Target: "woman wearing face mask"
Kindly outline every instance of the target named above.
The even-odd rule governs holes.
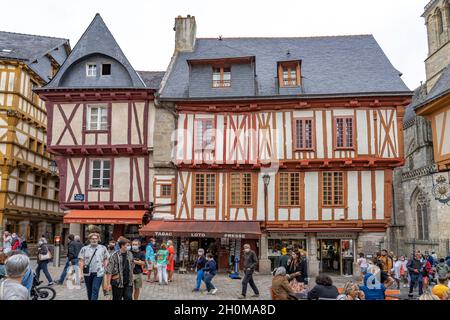
[[[38,250],[37,263],[38,265],[35,272],[37,280],[39,281],[40,273],[41,269],[43,271],[48,281],[49,286],[54,284],[54,283],[49,272],[48,271],[48,263],[51,261],[52,257],[51,253],[47,245],[47,241],[45,237],[43,236],[38,242]]]
[[[193,266],[194,269],[197,274],[196,281],[196,287],[191,291],[195,292],[199,292],[200,291],[201,283],[204,278],[204,268],[206,263],[206,259],[204,255],[204,249],[200,248],[199,250],[198,248],[198,256]]]
[[[5,264],[6,278],[0,281],[0,300],[29,300],[29,292],[26,287],[21,284],[23,276],[28,269],[30,263],[29,259],[26,255],[22,254],[15,254],[8,258]]]
[[[105,268],[108,263],[109,255],[106,247],[100,244],[99,243],[100,238],[98,233],[91,233],[88,237],[90,243],[82,248],[78,256],[80,275],[84,280],[87,290],[88,300],[98,300],[99,291],[102,283],[105,272]]]

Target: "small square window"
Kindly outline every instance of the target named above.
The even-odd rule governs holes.
[[[171,197],[171,193],[172,187],[170,184],[163,184],[165,185],[161,185],[161,197]]]
[[[86,67],[86,74],[88,77],[92,77],[96,76],[97,73],[96,64],[87,64]]]
[[[111,75],[111,64],[102,64],[102,76],[109,75]]]

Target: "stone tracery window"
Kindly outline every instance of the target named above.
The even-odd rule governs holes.
[[[443,32],[443,18],[442,11],[438,8],[435,13],[436,17],[436,21],[437,31],[438,35],[441,35]]]
[[[415,204],[417,219],[417,225],[418,231],[417,235],[419,240],[429,240],[429,230],[428,226],[429,214],[429,202],[425,194],[421,190],[417,196]]]

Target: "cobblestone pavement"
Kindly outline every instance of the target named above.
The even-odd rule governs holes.
[[[214,285],[217,287],[218,291],[216,295],[212,295],[206,294],[204,282],[202,286],[203,292],[191,292],[195,285],[195,274],[191,273],[185,274],[181,274],[175,273],[173,282],[168,285],[160,285],[157,283],[144,282],[140,297],[141,300],[198,300],[220,300],[237,299],[241,291],[241,280],[237,279],[230,279],[226,274],[218,274],[213,280]],[[55,285],[54,288],[57,293],[55,300],[87,300],[86,290],[83,283],[81,289],[70,289],[65,285]],[[265,300],[270,299],[269,289],[271,285],[272,275],[265,275],[255,274],[254,279],[257,286],[260,291],[260,298],[250,298],[253,293],[252,289],[248,286],[247,294],[248,300]],[[54,267],[51,262],[48,268],[53,280],[57,280],[64,266]],[[334,284],[338,287],[343,287],[346,282],[353,279],[349,277],[332,276]],[[401,288],[402,293],[401,297],[407,299],[407,289]],[[43,273],[41,272],[40,280],[44,280],[43,285],[47,285],[47,281]],[[32,260],[32,267],[36,268],[36,262]],[[102,291],[100,294],[100,300],[104,299]],[[310,283],[311,288],[314,284],[313,279]]]

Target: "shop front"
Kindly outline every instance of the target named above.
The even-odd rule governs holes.
[[[143,215],[147,212],[143,210],[70,210],[64,217],[64,223],[70,224],[69,233],[80,235],[83,242],[87,241],[87,238],[90,232],[90,225],[95,225],[96,229],[100,231],[100,241],[104,244],[113,239],[117,240],[119,236],[124,236],[130,239],[139,238],[139,228],[142,224]]]
[[[298,232],[268,231],[267,235],[268,247],[268,257],[271,261],[271,270],[279,266],[279,262],[281,255],[281,249],[286,247],[286,250],[300,250],[306,253],[307,251],[307,238],[306,233]]]
[[[193,264],[197,256],[198,249],[202,248],[207,253],[211,253],[217,262],[220,272],[233,271],[235,264],[235,258],[239,257],[239,268],[242,269],[243,265],[242,253],[243,253],[243,244],[248,243],[258,255],[259,251],[260,228],[258,222],[227,222],[205,221],[175,221],[153,220],[139,230],[139,234],[147,238],[151,237],[155,237],[158,243],[171,239],[175,246],[177,267],[189,270]]]
[[[354,272],[353,268],[356,258],[356,245],[357,233],[338,233],[340,232],[332,233],[325,232],[323,233],[317,233],[317,258],[319,262],[319,273],[329,273],[347,276],[352,276]]]

